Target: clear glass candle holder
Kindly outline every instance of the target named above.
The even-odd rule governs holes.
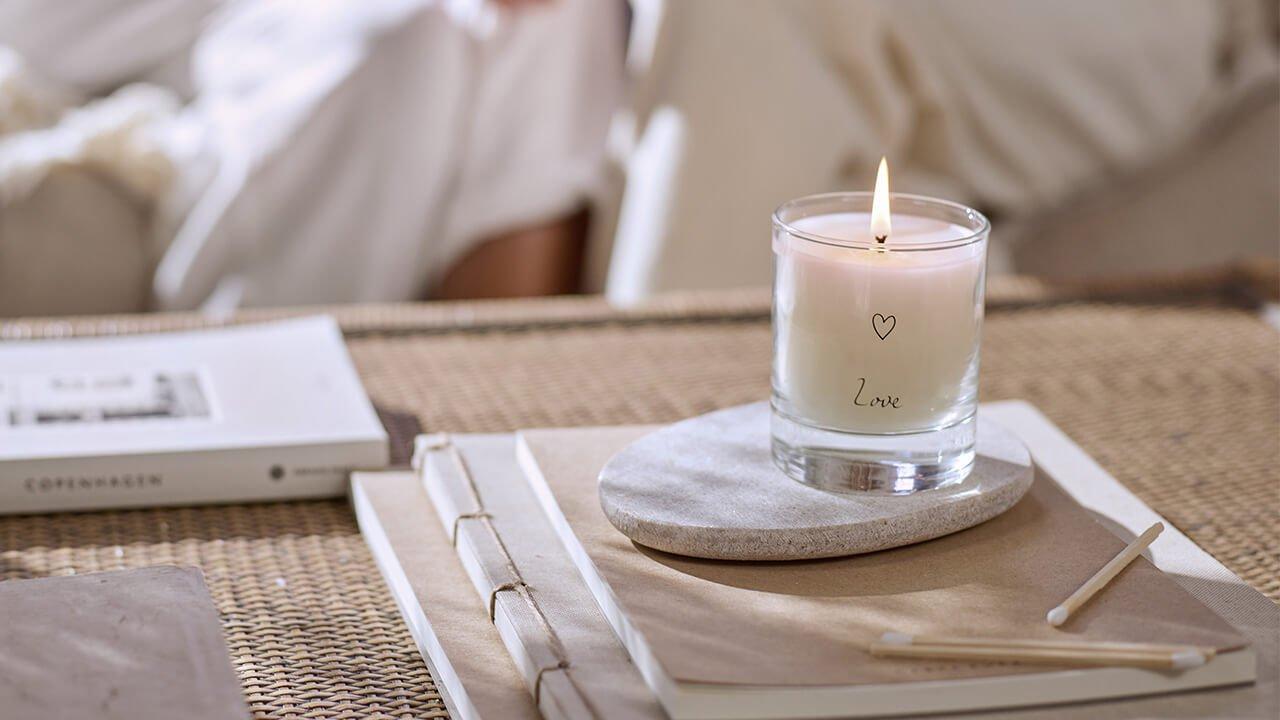
[[[794,480],[829,490],[902,494],[943,487],[965,479],[974,465],[981,328],[983,317],[988,221],[980,213],[959,204],[913,195],[891,194],[892,231],[882,242],[869,233],[872,193],[855,192],[808,196],[781,205],[773,216],[774,285],[773,290],[772,454],[776,463]]]

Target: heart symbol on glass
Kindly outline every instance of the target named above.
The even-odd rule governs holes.
[[[873,329],[880,339],[883,340],[893,331],[896,326],[896,317],[893,315],[885,315],[878,313],[873,315],[872,321]]]

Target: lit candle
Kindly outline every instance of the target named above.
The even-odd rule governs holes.
[[[979,341],[983,312],[986,222],[979,214],[955,204],[912,196],[893,195],[891,215],[887,165],[882,159],[873,196],[851,193],[805,198],[783,206],[775,217],[774,411],[805,426],[845,433],[869,435],[924,433],[971,421],[976,410]]]

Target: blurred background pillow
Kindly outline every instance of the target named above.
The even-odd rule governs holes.
[[[668,289],[768,283],[769,276],[768,212],[787,199],[814,192],[870,187],[880,155],[889,156],[894,190],[941,196],[975,205],[993,219],[993,268],[1060,276],[1093,276],[1176,270],[1276,252],[1280,120],[1277,116],[1276,16],[1274,3],[1131,0],[1124,2],[1025,3],[1014,0],[784,3],[715,1],[657,4],[649,48],[641,64],[627,182],[608,280],[610,296],[623,302]]]

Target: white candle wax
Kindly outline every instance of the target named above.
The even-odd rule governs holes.
[[[958,240],[972,235],[970,228],[924,217],[894,214],[888,242],[876,247],[843,247],[781,233],[777,255],[775,388],[782,400],[781,410],[814,425],[848,432],[891,433],[924,431],[952,425],[972,414],[976,398],[979,338],[983,311],[984,243],[971,243],[943,249],[923,249],[926,245]],[[870,214],[850,212],[805,217],[789,223],[794,229],[811,235],[876,244],[869,231]]]

